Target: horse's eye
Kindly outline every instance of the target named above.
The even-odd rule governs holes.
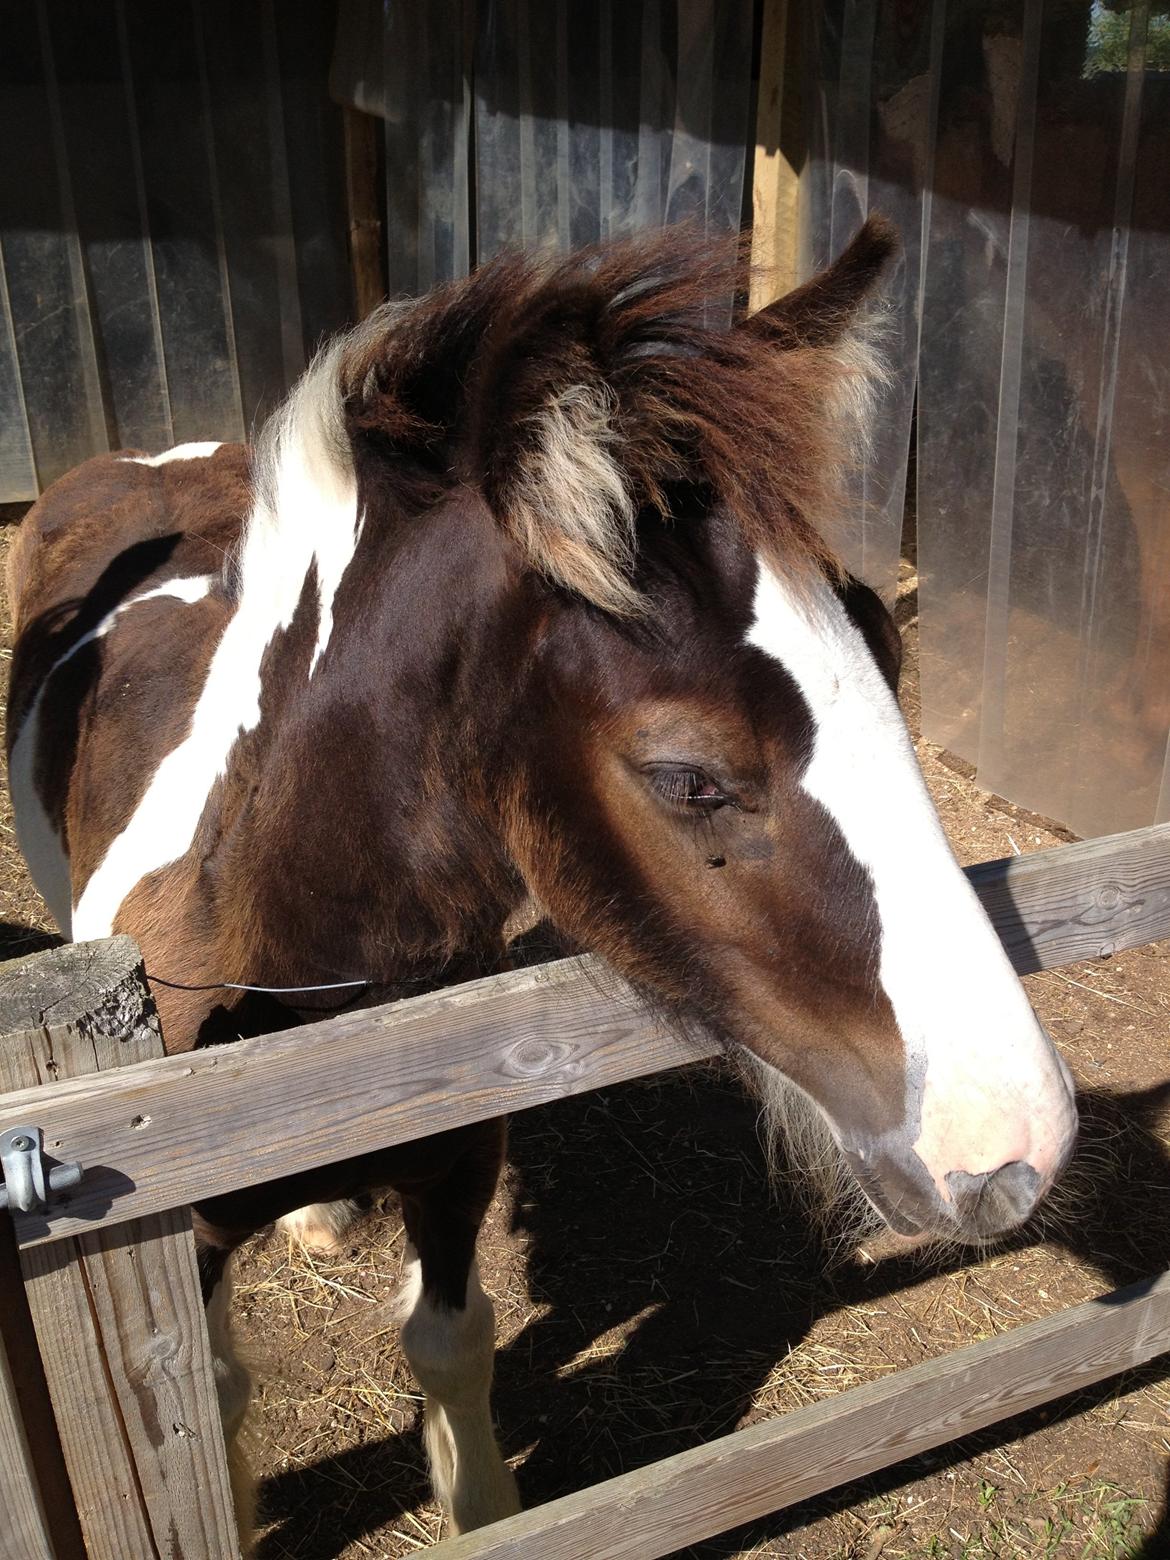
[[[668,803],[686,811],[708,813],[733,803],[731,799],[717,783],[701,772],[686,767],[660,766],[649,771],[650,780],[658,794]]]

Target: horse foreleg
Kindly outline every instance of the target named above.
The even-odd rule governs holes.
[[[497,1446],[489,1409],[494,1356],[494,1308],[480,1282],[475,1257],[476,1236],[494,1191],[502,1154],[502,1126],[490,1122],[443,1180],[421,1192],[403,1193],[403,1209],[409,1241],[402,1336],[403,1351],[425,1395],[424,1438],[435,1492],[456,1534],[494,1522],[520,1509],[516,1483]]]

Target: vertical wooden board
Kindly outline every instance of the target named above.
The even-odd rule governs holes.
[[[231,0],[201,0],[200,15],[207,76],[207,100],[219,182],[221,220],[244,419],[249,427],[274,408],[305,364],[288,202],[288,179],[278,85],[270,79],[271,18],[260,5],[238,6]]]
[[[155,1541],[164,1556],[170,1542],[176,1555],[212,1557],[224,1553],[225,1539],[234,1543],[235,1525],[207,1329],[205,1323],[189,1209],[184,1207],[79,1238],[90,1302]]]
[[[0,1335],[0,1514],[0,1520],[6,1524],[2,1536],[4,1560],[55,1560],[47,1517],[39,1487],[31,1449],[25,1431],[4,1339]]]
[[[143,1505],[130,1449],[108,1375],[101,1337],[89,1301],[79,1242],[70,1240],[21,1253],[25,1285],[88,1555],[94,1560],[125,1560],[129,1555],[154,1560],[159,1556]]]
[[[181,1208],[20,1253],[25,1287],[89,1560],[144,1560],[236,1554],[239,1549],[188,1209]],[[0,1090],[81,1076],[162,1054],[162,1040],[136,945],[125,937],[75,945],[13,961],[0,969]]]
[[[344,108],[345,152],[349,251],[355,314],[358,319],[365,318],[385,297],[381,251],[381,224],[378,212],[377,187],[377,138],[380,128],[376,119],[349,105]]]
[[[125,37],[117,10],[111,5],[49,8],[48,21],[56,72],[63,141],[71,185],[78,240],[82,250],[101,367],[108,437],[112,448],[141,447],[155,452],[173,445],[149,243],[145,237],[139,173],[141,168],[127,89]]]
[[[307,0],[295,6],[281,5],[274,8],[276,49],[289,186],[289,198],[305,356],[311,355],[325,337],[342,327],[351,316],[345,230],[344,154],[341,110],[328,96],[327,77],[337,11],[327,0]]]
[[[72,197],[62,135],[59,97],[44,5],[6,1],[0,7],[0,223],[6,289],[21,386],[20,410],[26,415],[38,483],[41,488],[79,462],[107,447],[82,256],[74,228]]]
[[[201,6],[161,6],[142,0],[124,0],[129,60],[172,420],[176,441],[242,439],[245,432],[238,379],[221,208],[220,167],[210,121]]]
[[[756,140],[753,169],[751,310],[761,309],[797,284],[800,158],[796,143],[799,124],[796,69],[793,54],[800,37],[798,9],[787,0],[763,0]]]
[[[54,1560],[88,1560],[28,1304],[13,1223],[0,1212],[0,1374],[5,1378],[0,1394],[9,1404],[12,1418],[0,1433],[0,1513],[11,1511],[16,1516],[13,1531],[25,1546],[22,1550],[13,1536],[11,1542],[19,1560],[46,1553]],[[0,1553],[7,1557],[10,1552],[0,1544]],[[35,1486],[31,1495],[26,1487],[30,1481]]]

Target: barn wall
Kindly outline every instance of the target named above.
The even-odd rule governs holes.
[[[925,0],[903,7],[859,0],[824,7],[811,60],[815,139],[807,195],[811,249],[826,255],[868,207],[889,211],[901,224],[907,252],[892,291],[894,373],[872,462],[859,477],[857,564],[881,589],[893,591],[901,516],[899,485],[917,385],[917,503],[924,734],[976,765],[981,785],[1091,835],[1170,819],[1170,362],[1163,321],[1170,294],[1170,20],[1163,5],[1044,0]]]
[[[752,130],[754,0],[427,0],[410,0],[384,9],[378,0],[342,0],[333,85],[335,96],[379,117],[384,122],[389,291],[421,292],[514,244],[564,250],[668,222],[696,219],[712,231],[736,231],[742,220],[745,168]]]
[[[78,461],[110,448],[157,449],[188,439],[238,439],[285,392],[321,336],[343,323],[349,311],[340,115],[325,93],[336,6],[323,0],[280,6],[273,0],[85,0],[61,6],[42,0],[5,0],[0,15],[0,501],[29,498]]]
[[[513,242],[564,247],[688,216],[724,231],[739,227],[751,123],[754,0],[311,0],[281,6],[273,0],[86,0],[0,0],[0,502],[30,498],[83,458],[113,448],[161,449],[186,439],[240,439],[285,392],[321,338],[350,315],[340,102],[379,116],[384,142],[388,291],[420,293]]]

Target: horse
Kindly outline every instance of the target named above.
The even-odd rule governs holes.
[[[840,567],[827,536],[840,520],[842,474],[862,443],[879,374],[871,298],[897,239],[875,216],[828,269],[766,309],[731,323],[726,303],[744,279],[736,253],[677,228],[558,259],[508,254],[418,300],[390,302],[322,349],[251,447],[210,443],[97,456],[54,484],[26,517],[10,554],[9,589],[17,626],[9,704],[10,775],[19,843],[62,934],[83,940],[125,931],[138,939],[172,1053],[299,1021],[343,1000],[384,1001],[503,968],[515,938],[542,920],[570,947],[598,955],[671,1022],[701,1026],[747,1062],[766,1103],[792,1089],[820,1117],[865,1196],[894,1231],[980,1241],[1019,1226],[1048,1191],[1071,1153],[1077,1122],[1072,1083],[944,838],[896,702],[901,640],[880,598]],[[490,1121],[201,1202],[195,1226],[225,1428],[235,1430],[249,1391],[226,1325],[231,1252],[278,1217],[311,1245],[339,1237],[363,1188],[398,1191],[409,1245],[401,1346],[425,1396],[424,1435],[434,1486],[452,1530],[464,1532],[517,1510],[517,1488],[491,1426],[494,1313],[476,1272],[475,1242],[504,1158],[504,1124]]]

